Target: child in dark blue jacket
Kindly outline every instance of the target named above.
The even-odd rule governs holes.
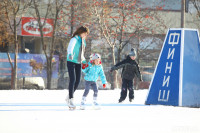
[[[100,77],[101,80],[104,88],[106,87],[106,78],[104,73],[103,68],[101,64],[101,56],[98,54],[92,54],[90,57],[90,62],[86,65],[82,66],[82,70],[85,74],[84,78],[85,80],[85,89],[82,99],[81,103],[81,107],[80,108],[84,110],[85,108],[85,104],[86,98],[89,92],[91,86],[93,90],[94,91],[93,100],[93,106],[94,104],[95,108],[99,108],[99,105],[97,101],[98,91],[97,83],[96,83],[99,77]]]
[[[135,62],[136,56],[136,51],[132,48],[128,56],[127,57],[127,58],[113,66],[110,71],[113,72],[111,71],[117,70],[121,68],[123,68],[121,76],[122,78],[122,82],[121,95],[119,101],[119,103],[123,102],[126,99],[127,95],[127,90],[129,90],[129,100],[131,103],[134,98],[134,95],[133,80],[136,75],[138,77],[141,82],[142,80],[141,74],[139,68],[139,67],[136,61]]]

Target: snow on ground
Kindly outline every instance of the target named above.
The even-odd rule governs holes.
[[[0,91],[0,133],[152,133],[200,133],[200,108],[192,108],[155,105],[148,106],[144,104],[148,90],[139,90],[135,91],[135,99],[133,103],[129,103],[128,98],[124,103],[120,104],[117,103],[120,95],[120,90],[99,90],[99,98],[98,100],[101,105],[101,110],[94,110],[91,105],[93,92],[91,91],[88,96],[87,101],[88,105],[85,110],[80,110],[78,105],[77,110],[71,111],[68,108],[64,100],[67,94],[67,90],[15,90],[17,91],[10,90],[8,91]],[[75,104],[80,105],[81,98],[84,90],[79,90],[75,92]]]

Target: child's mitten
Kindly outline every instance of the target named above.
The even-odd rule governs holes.
[[[106,84],[103,84],[103,88],[106,88]]]
[[[90,65],[87,64],[82,64],[82,69],[84,69]]]

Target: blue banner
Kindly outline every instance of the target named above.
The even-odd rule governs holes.
[[[17,72],[19,78],[22,77],[41,77],[46,78],[47,76],[47,66],[46,59],[45,55],[39,54],[30,54],[24,53],[26,54],[19,53],[17,59],[18,64],[17,62],[18,67]],[[9,62],[8,57],[6,53],[0,53],[0,76],[3,77],[10,77],[11,75],[11,66]],[[58,73],[59,57],[55,55],[54,55],[52,60],[53,66],[52,71],[53,69],[52,78],[56,78],[58,77]],[[12,53],[10,53],[10,56],[12,60],[13,66],[14,64],[14,54]]]
[[[179,102],[179,76],[180,62],[181,34],[181,30],[169,30],[164,43],[163,48],[161,52],[162,52],[159,59],[156,70],[155,69],[154,77],[152,80],[150,87],[149,93],[146,102],[146,104],[156,104],[169,105],[178,106]]]

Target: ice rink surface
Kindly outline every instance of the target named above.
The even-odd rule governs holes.
[[[91,90],[88,96],[86,110],[80,110],[79,107],[81,99],[84,90],[79,90],[75,92],[75,102],[77,106],[77,109],[73,111],[69,110],[65,102],[65,98],[67,94],[67,90],[26,90],[6,91],[2,90],[0,93],[0,133],[200,133],[200,109],[198,108],[175,107],[169,106],[153,105],[149,106],[144,104],[148,90],[139,90],[135,91],[135,98],[134,102],[130,103],[127,98],[125,102],[121,104],[117,104],[121,90],[99,90],[99,95],[98,100],[101,105],[101,110],[94,110],[91,105],[93,92]]]

